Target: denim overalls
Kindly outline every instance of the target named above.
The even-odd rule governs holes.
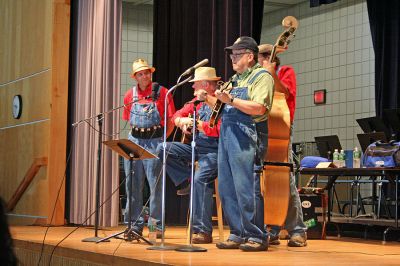
[[[132,216],[131,220],[133,229],[142,233],[144,223],[143,213],[141,216],[143,205],[143,193],[144,179],[146,174],[150,189],[150,211],[149,224],[151,224],[151,219],[155,220],[157,224],[157,228],[161,230],[161,180],[160,182],[161,162],[159,159],[147,159],[141,160],[133,161],[133,175],[131,187],[129,187],[130,169],[128,160],[125,160],[125,173],[127,177],[126,184],[126,189],[127,197],[131,198]],[[155,102],[145,103],[140,103],[138,102],[131,105],[130,123],[133,128],[150,128],[160,125],[161,118]],[[133,137],[131,133],[129,133],[128,139],[144,148],[154,154],[157,154],[156,151],[158,144],[162,142],[162,138],[159,137],[146,139]],[[125,210],[124,222],[128,224],[129,220],[128,216],[129,210],[128,201]],[[135,85],[133,88],[133,101],[138,101],[137,90],[138,89]]]
[[[193,232],[197,233],[201,232],[211,234],[212,232],[212,208],[213,200],[212,196],[213,192],[213,183],[217,175],[217,163],[218,141],[218,137],[210,137],[196,130],[197,133],[196,138],[195,158],[198,164],[195,174],[194,180],[193,227]],[[191,177],[191,145],[178,142],[169,142],[166,147],[167,154],[166,165],[167,174],[176,186]],[[197,114],[201,121],[209,121],[211,113],[211,109],[206,104],[202,104]],[[163,148],[159,144],[159,157],[162,158]]]
[[[219,191],[224,211],[225,217],[230,227],[230,234],[228,239],[235,242],[242,243],[249,240],[259,243],[265,243],[267,240],[267,234],[264,229],[264,215],[263,200],[260,190],[260,174],[255,172],[262,169],[263,158],[267,145],[267,122],[265,121],[256,124],[250,115],[244,113],[230,105],[225,105],[222,114],[222,122],[220,132],[218,155],[218,165]],[[230,94],[237,98],[249,100],[248,91],[247,87],[236,87],[232,89]]]

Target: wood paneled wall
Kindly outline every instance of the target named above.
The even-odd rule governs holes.
[[[35,158],[48,157],[48,167],[42,167],[12,213],[20,215],[22,220],[29,215],[47,217],[46,223],[57,224],[64,224],[64,216],[65,194],[63,186],[57,202],[57,207],[54,219],[50,221],[57,194],[65,171],[68,86],[68,75],[70,4],[70,0],[1,0],[0,6],[0,82],[0,194],[5,201],[9,200],[25,175]],[[15,95],[21,95],[23,104],[21,119],[14,119],[12,115],[12,100]]]

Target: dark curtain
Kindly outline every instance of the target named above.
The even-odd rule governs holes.
[[[157,70],[154,76],[154,80],[167,87],[172,87],[181,73],[186,69],[205,58],[209,59],[209,66],[215,67],[219,76],[226,81],[233,73],[231,63],[228,57],[224,51],[224,47],[229,46],[240,36],[251,36],[259,43],[261,32],[264,0],[173,0],[169,1],[161,0],[154,0],[154,37],[153,64]],[[187,205],[187,197],[177,198],[172,184],[167,181],[166,219],[168,223],[186,223]],[[174,98],[176,107],[180,108],[187,101],[193,97],[193,90],[190,83],[175,91]]]
[[[323,4],[328,4],[338,1],[336,0],[310,0],[310,7],[317,7]]]
[[[375,55],[375,99],[376,115],[382,117],[384,109],[400,108],[400,96],[399,92],[400,86],[399,80],[400,76],[400,70],[399,66],[400,58],[400,1],[396,0],[376,1],[378,0],[367,0],[367,3],[372,39]]]

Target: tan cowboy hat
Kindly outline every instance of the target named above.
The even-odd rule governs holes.
[[[192,82],[206,80],[216,81],[221,79],[221,77],[217,77],[215,68],[211,67],[200,67],[195,70],[195,74],[193,79],[188,82]]]
[[[259,50],[260,55],[261,54],[266,53],[271,53],[273,46],[274,45],[268,44],[262,44],[258,46]]]
[[[154,67],[150,67],[148,63],[144,59],[140,59],[135,60],[132,65],[132,76],[136,74],[139,70],[140,71],[148,69],[153,73],[155,70],[155,68]]]

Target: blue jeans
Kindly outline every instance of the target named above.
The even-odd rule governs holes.
[[[124,222],[127,223],[131,221],[133,229],[142,232],[144,225],[144,219],[142,211],[143,207],[143,194],[144,178],[147,177],[150,189],[150,215],[148,223],[151,224],[155,222],[159,230],[161,230],[161,204],[162,190],[160,177],[161,169],[161,161],[158,159],[149,159],[133,161],[132,164],[132,169],[130,169],[130,161],[125,159],[124,164],[126,178],[126,190],[127,196],[130,200],[130,207],[127,200],[124,218]],[[162,142],[161,138],[143,139],[134,138],[129,134],[129,140],[143,147],[147,150],[154,154],[158,154],[156,152],[158,144]],[[128,218],[129,208],[131,208],[131,219]],[[129,186],[130,180],[131,182],[131,186]]]
[[[296,186],[296,182],[294,174],[290,172],[290,191],[288,207],[287,215],[284,227],[288,232],[290,236],[295,233],[299,233],[304,235],[307,228],[303,221],[303,216],[301,204],[298,191]],[[293,129],[293,124],[290,129],[289,155],[289,162],[293,162],[292,149],[293,133],[292,135]],[[270,234],[273,236],[278,236],[280,232],[281,226],[272,225],[271,227]]]
[[[212,234],[212,225],[213,189],[213,183],[217,175],[217,161],[218,139],[209,137],[196,137],[195,159],[199,165],[195,171],[193,193],[193,230],[195,234],[200,232],[208,234]],[[167,174],[176,186],[191,177],[191,159],[192,153],[190,145],[185,144],[178,142],[170,142],[166,144],[166,155],[167,153],[166,166]],[[163,150],[162,143],[158,147],[159,158],[162,159]]]
[[[259,168],[263,158],[259,158],[260,152],[267,144],[258,139],[256,125],[250,116],[229,105],[223,109],[218,152],[218,166],[219,190],[226,220],[230,227],[230,234],[228,239],[235,242],[242,243],[249,240],[259,243],[264,243],[267,239],[267,234],[264,229],[263,215],[264,211],[263,204],[263,199],[260,190],[260,173],[254,174],[255,168]],[[231,92],[236,98],[247,99],[247,88],[234,88]]]

